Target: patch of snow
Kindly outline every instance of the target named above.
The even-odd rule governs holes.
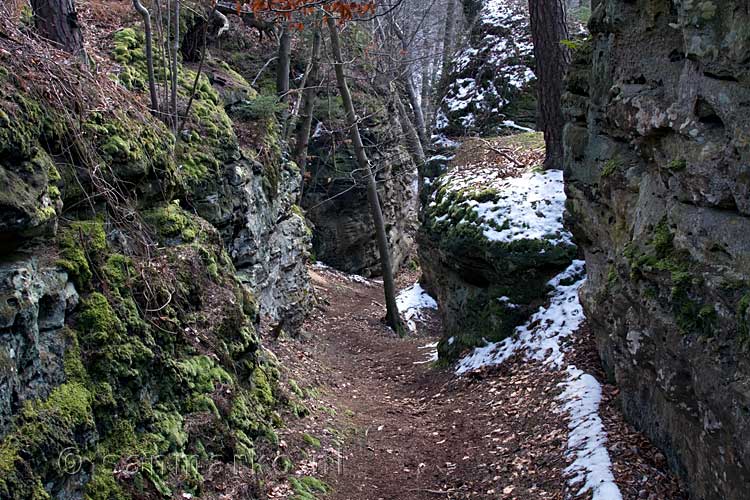
[[[429,295],[418,282],[413,285],[401,291],[396,298],[397,306],[399,311],[403,316],[407,323],[408,329],[415,332],[417,328],[416,321],[423,321],[422,310],[427,309],[437,309],[438,305],[434,298]]]
[[[549,295],[549,305],[541,308],[523,325],[516,328],[513,336],[502,341],[477,348],[469,355],[459,361],[455,372],[460,375],[483,367],[501,364],[516,352],[523,352],[527,359],[537,360],[550,369],[564,369],[565,340],[575,333],[585,319],[578,295],[579,290],[585,281],[583,276],[584,261],[576,260],[564,271],[548,282],[553,289]],[[566,454],[573,462],[564,471],[570,476],[568,483],[572,486],[581,485],[577,495],[591,491],[593,500],[622,500],[622,496],[614,480],[611,460],[606,446],[607,436],[598,412],[601,399],[601,386],[595,378],[572,365],[568,365],[566,369],[567,379],[562,385],[563,391],[559,397],[563,402],[563,409],[568,415],[569,435]]]
[[[375,280],[371,280],[360,275],[354,274],[348,274],[334,268],[333,268],[321,261],[317,261],[311,266],[315,269],[324,270],[328,272],[336,275],[351,282],[359,283],[368,286],[373,286],[374,283],[382,283],[382,281]]]
[[[427,358],[423,361],[415,362],[412,364],[425,364],[438,361],[438,354],[437,350],[438,342],[433,342],[435,343],[430,343],[423,346],[417,348],[423,350],[428,350],[427,354]]]
[[[553,288],[548,306],[542,307],[524,324],[515,329],[513,336],[496,343],[490,343],[483,347],[478,347],[470,354],[459,361],[456,371],[459,375],[484,367],[502,364],[517,351],[524,350],[527,357],[541,362],[554,368],[561,368],[563,363],[562,341],[571,335],[578,329],[585,318],[578,297],[578,292],[585,280],[580,279],[569,285],[560,284],[583,274],[584,260],[575,260],[567,269],[548,282]]]
[[[512,309],[516,309],[520,306],[519,305],[512,303],[509,297],[505,296],[501,296],[496,300],[508,308]]]
[[[527,132],[535,132],[535,130],[530,128],[524,127],[515,123],[514,121],[510,120],[506,120],[502,122],[503,126]]]
[[[312,138],[318,138],[322,136],[323,134],[327,132],[322,122],[318,122],[315,127],[314,134],[313,132]]]
[[[450,139],[444,135],[432,135],[432,143],[435,148],[442,149],[454,149],[459,147],[461,143],[457,141]],[[436,129],[440,129],[436,123]],[[447,125],[447,118],[446,120],[446,127]]]
[[[583,483],[577,494],[578,496],[591,491],[593,500],[622,500],[622,496],[613,476],[611,459],[606,447],[607,436],[598,412],[601,399],[601,384],[593,377],[571,365],[567,367],[568,381],[563,384],[564,390],[559,397],[564,403],[563,408],[569,415],[569,434],[566,454],[574,460],[564,471],[572,476],[569,480],[570,486]]]
[[[445,174],[440,181],[450,191],[460,191],[470,188],[478,190],[490,188],[498,193],[498,199],[480,202],[470,198],[459,203],[475,211],[478,218],[471,224],[478,224],[487,240],[507,243],[518,240],[536,240],[545,239],[554,245],[563,244],[572,245],[572,234],[563,227],[563,216],[566,198],[564,190],[563,174],[561,170],[549,170],[542,172],[527,172],[518,177],[501,177],[498,169],[488,168],[467,179],[460,176],[460,172],[454,171]],[[434,200],[440,186],[433,195]]]

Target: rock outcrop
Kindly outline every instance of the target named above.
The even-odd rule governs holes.
[[[522,0],[485,0],[481,2],[465,2],[479,12],[469,35],[469,45],[457,54],[445,81],[445,91],[436,113],[435,132],[446,136],[479,135],[491,136],[515,126],[534,128],[536,121],[536,81],[533,71],[533,51],[527,2]]]
[[[349,138],[339,97],[328,99],[321,97],[315,105],[315,132],[310,142],[309,179],[304,192],[303,205],[314,227],[313,246],[316,258],[331,266],[346,272],[367,276],[378,276],[381,271],[373,224],[366,192],[366,179],[358,165]],[[417,213],[417,177],[416,168],[402,142],[397,112],[387,96],[379,95],[376,90],[355,84],[352,90],[361,116],[360,133],[377,180],[394,270],[400,267],[412,256]]]
[[[167,127],[138,102],[147,78],[142,35],[133,28],[114,32],[112,74],[94,74],[66,61],[67,56],[17,30],[9,37],[0,37],[0,177],[5,183],[0,202],[0,499],[36,499],[218,497],[246,498],[260,497],[257,466],[277,444],[282,412],[293,412],[294,396],[285,386],[282,369],[261,345],[258,329],[261,319],[286,330],[297,329],[310,306],[310,290],[305,269],[311,235],[296,201],[302,175],[286,157],[273,108],[225,63],[207,57],[206,75],[196,78],[195,70],[180,64],[177,108],[188,115],[178,141]],[[54,76],[57,94],[49,92],[49,74]],[[102,61],[110,54],[96,53]]]
[[[671,465],[681,474],[694,499],[738,500],[750,497],[750,365],[748,320],[750,316],[750,205],[748,195],[750,187],[750,13],[745,1],[596,0],[590,22],[591,39],[576,46],[564,104],[570,121],[565,130],[569,225],[585,254],[589,278],[582,297],[606,369],[618,382],[624,415],[665,451]]]
[[[510,146],[531,148],[541,140],[539,133],[505,137],[491,142],[479,140],[468,141],[459,148],[447,171],[429,184],[432,194],[423,210],[423,222],[418,234],[419,254],[425,288],[437,299],[445,333],[437,348],[441,359],[452,360],[470,348],[506,338],[535,311],[546,298],[548,281],[568,266],[577,251],[569,233],[562,227],[564,197],[561,171],[533,172],[530,167],[521,169],[493,150]]]
[[[3,347],[0,351],[0,435],[5,434],[9,429],[13,415],[23,403],[47,397],[51,389],[64,381],[64,354],[71,342],[64,332],[66,316],[78,305],[78,295],[72,282],[68,281],[67,273],[52,263],[43,264],[35,257],[22,257],[0,264],[0,337]]]

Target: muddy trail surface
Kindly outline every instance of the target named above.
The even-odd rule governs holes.
[[[307,452],[295,460],[298,475],[314,475],[331,487],[325,497],[334,500],[401,500],[482,498],[531,500],[544,499],[592,498],[591,491],[578,495],[582,483],[570,485],[570,474],[565,471],[572,460],[566,453],[569,430],[559,397],[563,375],[526,359],[520,352],[499,366],[456,378],[451,367],[441,366],[432,359],[440,328],[436,313],[428,314],[415,333],[401,339],[383,324],[384,309],[381,284],[318,267],[310,270],[320,303],[307,323],[304,339],[279,341],[272,348],[291,370],[291,376],[304,383],[310,414],[282,433],[283,440],[307,446]],[[683,499],[675,478],[667,472],[664,456],[624,422],[616,407],[616,388],[604,384],[600,414],[607,434],[613,474],[624,499]],[[575,364],[604,381],[586,324],[577,335],[572,355]],[[400,289],[415,283],[416,273],[401,277]],[[270,497],[293,497],[293,490],[281,488]]]

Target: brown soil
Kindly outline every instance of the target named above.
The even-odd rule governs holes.
[[[436,341],[440,323],[433,316],[417,335],[401,340],[383,325],[382,287],[377,283],[354,281],[342,274],[314,268],[311,272],[321,303],[307,323],[305,340],[284,340],[273,343],[272,348],[291,371],[290,375],[314,390],[306,403],[313,409],[311,415],[292,424],[281,436],[291,451],[296,445],[308,446],[305,454],[295,457],[296,474],[318,476],[334,489],[326,498],[337,500],[401,500],[482,498],[527,500],[538,499],[590,498],[590,494],[577,497],[565,481],[567,421],[558,411],[561,376],[517,355],[500,367],[457,379],[449,369],[425,363],[429,350],[424,345]],[[682,499],[675,478],[665,471],[664,457],[626,423],[615,407],[615,388],[604,385],[605,396],[600,412],[610,438],[609,446],[616,478],[625,499]],[[583,328],[573,362],[603,380],[588,330]],[[275,485],[271,490],[271,498],[286,498],[293,494],[287,485]],[[305,445],[304,433],[321,440],[321,447]],[[401,289],[416,281],[415,272],[402,279]]]

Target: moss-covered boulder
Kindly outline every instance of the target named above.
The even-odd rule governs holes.
[[[458,151],[449,169],[432,184],[432,194],[422,216],[423,222],[418,234],[420,257],[426,288],[437,298],[444,324],[444,337],[437,347],[441,358],[452,360],[469,348],[500,340],[512,334],[515,328],[529,317],[546,298],[548,280],[566,267],[577,253],[571,236],[562,226],[565,197],[561,171],[538,172],[530,168],[519,168],[495,153],[480,141],[467,141]],[[510,137],[494,142],[493,147],[502,147],[512,140],[521,143],[529,140]],[[529,138],[539,140],[538,133]]]

